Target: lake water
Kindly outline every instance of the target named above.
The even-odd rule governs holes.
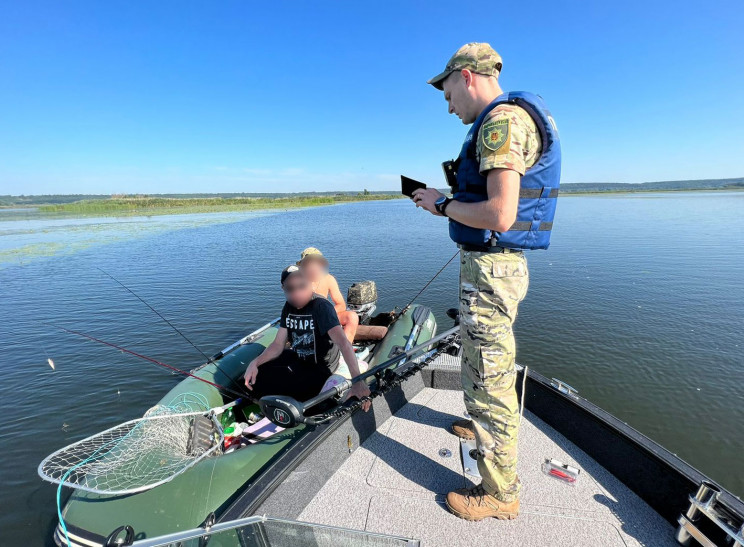
[[[149,302],[209,355],[278,315],[283,300],[278,273],[309,245],[325,252],[344,290],[353,280],[376,279],[382,310],[404,305],[455,252],[443,222],[403,200],[265,213],[226,213],[115,219],[17,220],[0,222],[0,319],[3,427],[0,436],[3,464],[0,470],[0,545],[41,545],[49,542],[55,521],[55,487],[38,479],[35,468],[48,452],[143,413],[180,379],[158,367],[57,330],[51,324],[77,329],[186,369],[202,363],[203,358],[139,301],[96,268],[105,269]],[[744,451],[744,339],[744,249],[742,245],[744,193],[688,193],[561,197],[551,249],[528,253],[532,283],[516,324],[518,360],[547,376],[565,380],[588,397],[742,496],[744,491],[741,455]],[[455,260],[418,300],[434,308],[441,326],[450,326],[443,311],[457,305],[457,264]],[[52,357],[56,371],[46,363]]]

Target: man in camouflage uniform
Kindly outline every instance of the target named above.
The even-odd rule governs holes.
[[[453,424],[452,431],[461,438],[476,439],[479,453],[478,467],[483,483],[474,488],[458,490],[447,494],[447,507],[456,515],[467,520],[478,520],[488,517],[512,519],[518,515],[520,484],[516,471],[519,416],[516,388],[515,343],[512,328],[519,304],[525,296],[528,288],[528,268],[522,251],[498,247],[482,252],[461,244],[460,296],[460,322],[463,347],[462,364],[462,382],[466,407],[472,420],[459,420]],[[521,176],[540,158],[542,147],[540,134],[532,117],[523,109],[513,104],[501,104],[488,114],[477,134],[476,154],[481,176],[487,177],[488,199],[472,204],[450,199],[431,187],[414,192],[415,204],[436,215],[442,215],[470,227],[505,233],[516,220]],[[498,79],[502,64],[501,58],[487,43],[472,43],[461,47],[449,61],[444,71],[427,82],[443,92],[451,113],[458,115],[464,124],[472,124],[490,103],[502,94]]]

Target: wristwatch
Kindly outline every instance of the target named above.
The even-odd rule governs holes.
[[[444,216],[447,216],[445,212],[446,208],[453,199],[446,196],[442,196],[435,201],[435,207],[436,211]]]

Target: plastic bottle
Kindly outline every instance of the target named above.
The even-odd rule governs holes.
[[[222,413],[220,420],[223,429],[235,421],[235,415],[231,407]]]

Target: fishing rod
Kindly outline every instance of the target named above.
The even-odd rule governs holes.
[[[227,374],[225,372],[216,361],[224,356],[224,352],[220,352],[210,358],[201,350],[174,325],[153,307],[131,289],[125,285],[115,277],[99,267],[95,267],[100,271],[106,275],[129,292],[144,304],[170,326],[193,347],[206,359],[206,364],[214,364],[215,368],[227,378],[230,379],[232,378]]]
[[[426,341],[399,354],[355,377],[342,382],[306,401],[300,402],[288,396],[267,395],[258,400],[263,414],[276,425],[285,428],[292,428],[302,423],[313,425],[325,422],[343,413],[352,411],[373,398],[382,395],[394,385],[403,381],[428,364],[440,353],[458,344],[459,327],[454,327]],[[312,408],[342,394],[355,384],[375,376],[379,385],[369,396],[352,403],[343,403],[335,410],[327,412],[319,417],[306,416],[305,413]],[[424,361],[418,363],[410,358],[421,353]],[[394,373],[392,369],[394,365],[398,366]],[[391,379],[391,374],[397,378]]]
[[[153,307],[131,289],[125,285],[108,272],[99,267],[95,267],[100,271],[106,275],[134,296],[144,304],[164,321],[172,328],[207,360],[207,362],[210,362],[210,358],[200,349],[176,327]]]
[[[126,348],[97,338],[91,335],[49,323],[44,323],[50,326],[57,328],[71,334],[86,338],[92,341],[111,347],[155,364],[188,377],[194,378],[218,389],[236,396],[240,398],[246,397],[246,394],[240,393],[232,389],[200,377],[182,369],[176,367]]]
[[[424,286],[411,300],[407,305],[403,307],[397,317],[399,317],[405,313],[410,307],[413,303],[429,286],[449,265],[458,255],[460,252],[459,248],[456,252],[444,265]]]

